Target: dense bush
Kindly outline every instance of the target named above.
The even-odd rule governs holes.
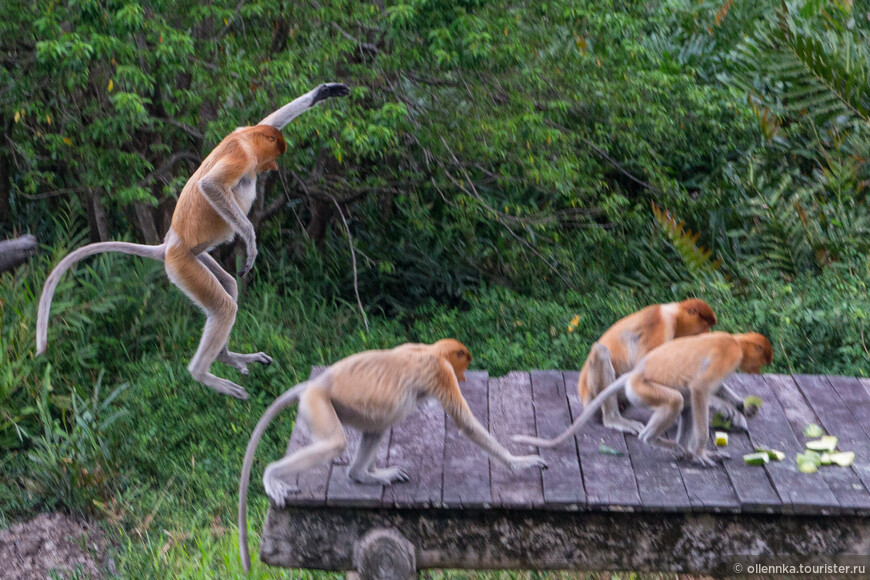
[[[224,576],[237,573],[227,535],[241,454],[257,416],[272,397],[305,377],[311,364],[327,363],[359,350],[454,335],[469,344],[477,367],[496,375],[522,368],[579,368],[591,343],[613,320],[649,303],[700,295],[714,306],[725,330],[758,330],[772,337],[776,371],[869,376],[870,250],[870,6],[865,2],[696,0],[505,2],[410,0],[398,3],[265,1],[256,3],[116,0],[61,3],[39,0],[6,12],[0,24],[0,235],[34,232],[44,246],[30,263],[0,278],[0,522],[57,506],[97,514],[125,535],[120,565],[125,575]],[[242,282],[239,317],[231,341],[237,350],[265,350],[277,363],[243,380],[252,397],[244,403],[217,396],[189,379],[185,367],[199,337],[203,319],[154,263],[127,256],[101,256],[82,263],[57,289],[47,357],[34,360],[35,305],[45,276],[64,253],[91,240],[121,239],[158,244],[182,185],[203,156],[233,127],[258,121],[273,109],[325,80],[340,80],[354,87],[350,98],[328,102],[286,127],[290,148],[264,184],[250,216],[258,231],[260,254],[250,281]],[[294,417],[291,411],[267,435],[260,457],[278,454]],[[366,330],[356,304],[351,252],[356,256],[359,293],[371,327]],[[216,256],[230,267],[238,252],[226,246]],[[255,509],[266,506],[254,485]]]

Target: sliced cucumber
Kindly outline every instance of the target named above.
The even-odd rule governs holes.
[[[815,462],[809,461],[798,461],[798,470],[803,473],[811,474],[816,472],[818,468]]]
[[[825,434],[819,425],[813,423],[806,426],[803,432],[804,436],[810,438],[816,438],[820,437]]]
[[[781,461],[785,459],[786,455],[784,452],[774,449],[756,448],[756,452],[762,452],[767,453],[771,461]]]
[[[750,395],[744,398],[744,408],[752,406],[759,408],[762,406],[763,402],[762,398],[758,396],[754,395]]]
[[[732,421],[723,417],[725,416],[718,412],[713,415],[711,422],[711,426],[715,429],[721,429],[730,430],[732,427]]]
[[[803,463],[813,463],[817,467],[821,465],[821,455],[815,451],[809,450],[805,453],[796,455],[796,460],[798,464]]]
[[[749,454],[742,456],[746,464],[753,465],[763,465],[769,463],[769,456],[767,452],[758,452]]]
[[[843,467],[849,467],[853,462],[855,458],[855,453],[850,451],[851,452],[843,452],[833,453],[829,455],[831,463]]]
[[[715,445],[718,446],[728,446],[728,437],[729,439],[728,433],[721,431],[717,431],[714,433]]]
[[[819,452],[833,452],[836,448],[838,442],[838,438],[834,436],[823,436],[819,440],[809,441],[805,444],[807,449]]]
[[[820,464],[823,466],[827,466],[831,465],[832,461],[831,458],[831,454],[825,452],[821,454],[820,460]]]

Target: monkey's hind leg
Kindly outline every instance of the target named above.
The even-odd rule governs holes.
[[[351,479],[361,484],[384,485],[390,485],[395,482],[406,482],[410,479],[407,473],[399,467],[391,466],[383,469],[373,468],[378,448],[387,431],[379,432],[364,432],[355,458],[348,472]]]
[[[235,321],[237,307],[231,296],[226,292],[218,280],[194,255],[190,250],[181,246],[172,246],[166,251],[165,268],[169,279],[205,311],[207,318],[197,351],[187,367],[194,380],[219,392],[243,400],[248,398],[245,389],[231,381],[217,377],[209,372],[211,366],[226,343]]]
[[[236,368],[244,376],[250,375],[247,367],[248,363],[256,362],[265,365],[272,364],[272,358],[264,352],[248,354],[235,353],[228,350],[228,343],[225,343],[217,357],[218,361]],[[202,253],[197,257],[217,279],[236,304],[238,300],[238,286],[236,280],[220,266],[216,260],[206,253]]]
[[[594,343],[589,356],[589,363],[588,378],[593,395],[597,396],[601,392],[616,379],[609,349],[601,343]],[[619,410],[617,397],[612,397],[605,401],[602,407],[602,423],[606,427],[630,434],[638,434],[644,429],[644,423],[622,417]]]
[[[328,396],[314,387],[303,393],[299,401],[298,418],[308,426],[312,440],[311,444],[267,466],[263,475],[263,482],[266,493],[277,507],[284,507],[287,495],[300,491],[290,482],[292,476],[298,472],[332,460],[342,454],[347,446],[347,441],[340,421]]]

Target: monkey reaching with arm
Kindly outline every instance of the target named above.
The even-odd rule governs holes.
[[[245,453],[240,481],[238,521],[241,559],[246,573],[251,565],[247,545],[247,524],[246,515],[247,493],[254,453],[267,426],[280,411],[299,399],[298,417],[309,427],[312,444],[266,466],[263,478],[266,493],[277,506],[284,506],[286,494],[299,490],[286,483],[293,474],[338,457],[346,448],[347,442],[342,425],[350,425],[362,432],[361,444],[347,474],[358,483],[387,485],[399,481],[408,481],[408,475],[397,466],[377,470],[374,466],[378,447],[388,429],[411,414],[421,400],[434,396],[457,424],[459,430],[487,453],[512,469],[547,466],[538,455],[515,456],[499,444],[475,418],[460,391],[459,382],[465,380],[464,373],[471,361],[470,351],[456,339],[443,339],[431,345],[407,344],[388,350],[374,350],[355,354],[335,363],[314,379],[297,385],[278,397],[267,409],[255,427]]]
[[[91,244],[72,252],[59,263],[47,278],[39,303],[37,322],[37,356],[46,350],[48,319],[53,295],[62,275],[77,262],[86,257],[103,252],[119,252],[164,261],[168,278],[203,309],[207,318],[198,348],[187,369],[195,380],[221,393],[241,399],[247,399],[247,393],[242,387],[228,380],[217,377],[208,371],[216,359],[248,375],[247,364],[254,362],[269,365],[272,359],[264,353],[242,354],[230,352],[226,346],[237,312],[237,282],[206,252],[239,234],[245,244],[246,261],[239,275],[244,276],[252,267],[257,254],[255,232],[247,214],[256,196],[257,174],[278,168],[274,160],[286,151],[286,143],[280,131],[294,118],[326,98],[349,95],[349,90],[343,83],[322,84],[274,112],[256,126],[239,128],[222,140],[201,164],[180,193],[169,230],[162,244],[155,246],[118,242],[107,242]]]
[[[651,350],[675,338],[706,333],[717,323],[717,318],[711,307],[703,300],[692,298],[676,303],[660,304],[648,306],[618,321],[609,328],[592,347],[580,373],[578,389],[581,400],[585,406],[617,378],[633,369],[639,360]],[[638,434],[643,428],[643,423],[625,418],[620,415],[617,398],[606,400],[602,409],[602,421],[605,426],[623,432]]]
[[[772,362],[773,354],[770,342],[762,334],[752,333],[733,335],[723,331],[671,341],[653,350],[642,359],[634,370],[618,379],[600,393],[566,431],[554,439],[548,440],[524,436],[513,436],[514,441],[542,447],[556,446],[579,430],[606,401],[624,392],[630,403],[653,409],[652,415],[638,436],[643,442],[677,450],[695,462],[704,465],[712,465],[714,459],[728,459],[727,454],[707,451],[705,447],[709,437],[709,403],[722,386],[723,381],[736,371],[759,373],[762,366]],[[675,423],[679,421],[676,441],[667,440],[661,435]]]

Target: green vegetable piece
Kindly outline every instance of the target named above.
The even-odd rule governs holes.
[[[835,464],[841,467],[849,467],[853,462],[855,458],[855,453],[850,451],[851,452],[842,452],[834,453],[830,454],[830,460],[832,464]]]
[[[600,454],[616,456],[624,456],[623,452],[603,444],[599,445],[599,452]]]
[[[821,454],[820,460],[820,464],[823,466],[827,466],[831,465],[832,461],[831,460],[831,455],[826,452]]]
[[[804,436],[810,438],[816,438],[820,437],[825,434],[819,425],[813,423],[806,426],[803,432]]]
[[[713,416],[711,422],[711,427],[715,429],[719,429],[730,430],[732,426],[732,422],[728,419],[725,418],[722,414],[717,412]]]
[[[810,441],[806,443],[806,448],[813,451],[822,452],[833,452],[836,448],[838,440],[836,436],[823,436],[821,439]]]
[[[796,455],[796,460],[798,464],[805,462],[808,463],[813,463],[817,467],[821,465],[821,455],[814,451],[809,450],[805,453]]]
[[[715,445],[718,446],[728,446],[728,433],[721,431],[717,431],[714,433]]]
[[[800,472],[810,474],[817,472],[818,466],[814,462],[808,461],[798,461],[798,468]]]
[[[742,456],[746,464],[753,465],[763,465],[769,463],[769,456],[767,452],[758,452],[749,454]]]
[[[759,408],[762,406],[763,402],[762,398],[758,396],[754,395],[750,395],[744,398],[744,408],[752,406]]]
[[[777,450],[773,449],[769,449],[761,447],[756,447],[756,452],[763,452],[768,454],[770,460],[774,461],[782,461],[786,456],[784,452]]]

